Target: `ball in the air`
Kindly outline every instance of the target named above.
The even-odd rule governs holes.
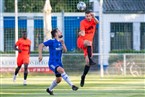
[[[77,9],[80,11],[84,11],[86,8],[86,4],[82,1],[80,1],[77,5]]]

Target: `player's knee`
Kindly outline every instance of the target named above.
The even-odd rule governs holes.
[[[20,67],[22,66],[18,66],[18,69],[22,68]]]
[[[84,43],[85,46],[91,46],[91,42],[87,40],[85,40]]]
[[[28,73],[28,70],[26,69],[25,68],[24,73]]]
[[[21,66],[19,66],[15,69],[17,70],[20,70]]]
[[[29,68],[27,66],[23,68],[26,70]]]
[[[63,72],[64,74],[64,69],[61,67],[57,67],[57,71],[62,74]]]
[[[27,73],[28,73],[28,65],[24,65],[24,72]]]

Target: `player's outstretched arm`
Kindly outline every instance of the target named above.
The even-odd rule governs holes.
[[[39,55],[38,59],[40,63],[41,60],[42,62],[42,50],[44,46],[44,44],[42,43],[40,44],[39,45],[38,49]]]

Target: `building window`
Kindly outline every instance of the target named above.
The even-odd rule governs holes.
[[[141,36],[140,34],[141,42],[141,50],[145,49],[145,23],[141,23]]]
[[[131,23],[111,23],[111,34],[110,32],[111,40],[111,50],[120,50],[133,49],[133,37],[132,39],[133,35],[133,24]]]

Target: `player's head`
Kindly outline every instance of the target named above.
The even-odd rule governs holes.
[[[91,21],[92,17],[92,10],[87,10],[85,13],[85,18],[89,21]]]
[[[27,39],[27,32],[25,31],[22,32],[22,37],[25,39]]]
[[[52,38],[58,37],[61,38],[63,37],[62,33],[57,27],[55,30],[54,28],[51,32]]]

